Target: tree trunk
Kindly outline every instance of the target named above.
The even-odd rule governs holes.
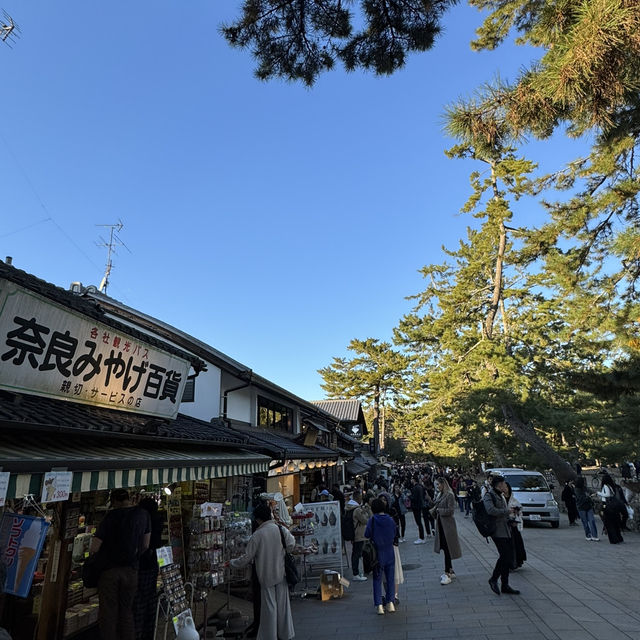
[[[541,438],[536,434],[534,428],[530,425],[525,423],[518,417],[513,409],[510,405],[502,405],[502,411],[506,421],[516,437],[520,440],[531,446],[533,449],[554,472],[559,483],[563,484],[576,478],[576,474],[574,469],[571,465]]]
[[[507,232],[503,221],[501,219],[499,230],[498,251],[496,261],[494,276],[493,290],[491,302],[485,321],[483,330],[485,336],[488,340],[492,340],[494,324],[502,297],[503,289],[503,270],[506,245]],[[495,165],[491,164],[491,177],[495,200],[499,199],[499,195],[495,170]]]

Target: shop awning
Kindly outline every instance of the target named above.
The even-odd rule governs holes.
[[[167,484],[174,482],[217,478],[266,472],[269,466],[270,457],[245,450],[224,450],[190,446],[169,448],[165,446],[120,444],[109,441],[98,442],[85,438],[53,437],[42,434],[32,434],[27,443],[24,438],[13,436],[4,438],[0,455],[0,466],[11,473],[7,498],[20,498],[29,493],[39,496],[43,473],[54,468],[64,468],[74,472],[72,491],[88,491]]]
[[[234,426],[234,430],[249,437],[251,444],[272,455],[281,459],[314,460],[324,459],[336,461],[339,452],[321,445],[307,446],[295,441],[296,435],[281,433],[256,427],[242,427]]]
[[[361,475],[369,472],[370,466],[362,464],[362,463],[354,461],[349,461],[346,466],[346,469],[349,474],[356,475]]]
[[[323,424],[315,420],[309,419],[310,418],[305,418],[304,417],[303,422],[308,424],[310,425],[319,431],[325,432],[326,433],[330,433],[330,430]]]

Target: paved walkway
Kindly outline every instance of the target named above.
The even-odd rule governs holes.
[[[560,529],[552,529],[545,525],[526,528],[523,533],[529,559],[521,570],[512,574],[511,585],[522,591],[520,596],[496,595],[491,592],[487,582],[497,556],[493,543],[487,545],[477,532],[472,521],[458,514],[456,518],[464,556],[453,563],[458,578],[449,585],[441,586],[439,580],[443,567],[443,557],[433,553],[433,541],[428,537],[426,545],[413,545],[417,527],[407,518],[407,542],[400,545],[406,580],[400,588],[400,603],[396,612],[382,616],[376,614],[373,606],[371,580],[363,583],[352,582],[343,599],[324,602],[314,599],[292,600],[292,604],[297,640],[324,640],[337,637],[341,640],[422,640],[435,639],[498,640],[512,638],[519,640],[596,640],[640,639],[640,533],[627,533],[623,545],[611,545],[604,539],[598,543],[585,541],[582,527],[569,527],[565,516]]]

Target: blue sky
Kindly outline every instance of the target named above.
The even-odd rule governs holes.
[[[120,236],[132,253],[119,248],[108,294],[191,333],[304,398],[322,398],[317,370],[344,353],[351,338],[390,338],[393,327],[410,306],[404,297],[421,290],[420,266],[442,260],[441,245],[454,246],[472,220],[457,213],[469,192],[470,163],[446,159],[443,152],[452,142],[443,134],[443,107],[497,75],[510,80],[536,52],[507,45],[493,53],[472,53],[469,44],[481,15],[462,4],[445,17],[446,30],[431,52],[413,56],[404,70],[388,78],[339,70],[323,76],[312,89],[279,81],[264,83],[254,79],[250,53],[229,48],[216,30],[238,12],[239,0],[144,1],[99,3],[76,0],[3,0],[0,4],[19,24],[23,34],[11,49],[0,45],[3,96],[0,105],[0,256],[12,255],[16,266],[65,288],[73,281],[98,285],[104,269],[106,250],[96,245],[109,231],[96,225],[124,222]],[[529,156],[548,170],[575,153],[576,144],[561,138],[529,145]],[[538,220],[538,210],[526,203],[515,223],[531,224]]]

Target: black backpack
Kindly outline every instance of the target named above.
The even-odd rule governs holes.
[[[356,509],[346,510],[342,521],[342,534],[343,540],[348,541],[354,541],[355,537],[355,528],[353,518],[353,514]]]
[[[485,508],[483,500],[481,500],[472,502],[473,512],[473,520],[479,532],[483,537],[488,538],[495,534],[496,528],[496,518],[488,514]]]

